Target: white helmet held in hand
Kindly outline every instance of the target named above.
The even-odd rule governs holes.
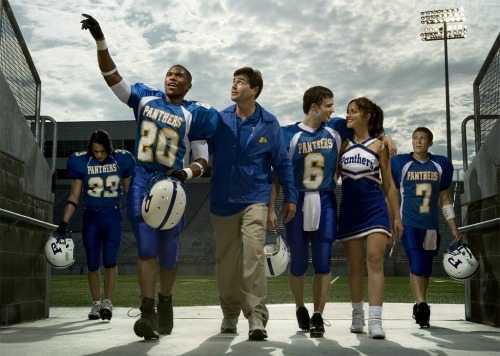
[[[74,255],[74,241],[70,238],[71,232],[69,231],[64,234],[63,238],[56,233],[53,233],[48,240],[45,245],[45,257],[47,262],[51,265],[56,268],[65,268],[71,265],[75,262]]]
[[[449,247],[447,251],[444,255],[443,264],[445,270],[449,276],[457,280],[466,280],[472,277],[478,270],[480,265],[472,253],[467,244],[463,244],[460,242],[453,242]]]
[[[284,239],[282,236],[279,227],[275,230],[268,230],[268,235],[276,235],[274,242],[268,243],[264,246],[264,251],[266,258],[265,264],[266,272],[266,276],[270,277],[273,276],[277,276],[282,274],[286,271],[289,261],[289,251]]]
[[[184,213],[186,205],[186,196],[185,191],[181,183],[176,179],[160,174],[152,179],[148,187],[145,192],[141,210],[144,221],[150,226],[156,229],[165,230],[174,227],[180,220]]]

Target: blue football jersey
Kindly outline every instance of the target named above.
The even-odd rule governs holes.
[[[98,162],[93,155],[86,152],[77,152],[72,154],[69,158],[67,164],[67,173],[69,178],[82,180],[83,184],[82,189],[82,194],[85,205],[96,207],[112,207],[118,205],[123,195],[123,190],[121,180],[130,176],[134,173],[135,163],[134,158],[130,152],[123,150],[115,150],[102,162]]]
[[[206,140],[213,135],[217,124],[218,111],[206,104],[194,101],[184,101],[182,105],[171,104],[167,99],[164,92],[141,83],[131,85],[131,94],[127,104],[133,109],[136,121],[138,127],[134,152],[138,164],[150,172],[161,171],[166,172],[172,168],[181,169],[188,165],[190,160],[190,141]]]
[[[282,127],[282,130],[288,152],[293,164],[295,188],[299,191],[327,191],[334,190],[336,186],[336,170],[338,154],[343,140],[351,136],[351,132],[347,128],[345,119],[333,117],[328,124],[323,124],[317,129],[313,129],[301,123],[296,123]]]
[[[444,156],[429,154],[429,159],[425,162],[421,162],[413,158],[412,154],[399,154],[391,159],[391,165],[392,175],[396,188],[400,190],[401,198],[401,212],[403,224],[425,229],[437,229],[439,224],[438,216],[439,200],[439,192],[449,189],[451,184],[454,170],[452,163]]]

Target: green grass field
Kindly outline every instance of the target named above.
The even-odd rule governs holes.
[[[174,289],[174,306],[193,306],[218,305],[218,297],[215,276],[179,276]],[[51,285],[51,307],[76,307],[89,306],[91,302],[90,294],[86,276],[52,276]],[[445,303],[454,304],[464,304],[464,286],[462,282],[458,282],[448,277],[430,279],[428,295],[428,303],[433,304]],[[112,304],[116,307],[138,307],[140,303],[140,294],[137,276],[122,275],[118,277],[118,283]],[[386,277],[385,302],[398,303],[414,303],[408,277]],[[293,303],[286,275],[277,277],[268,278],[268,304],[280,304]],[[350,302],[347,281],[347,277],[340,277],[333,282],[330,292],[329,302]],[[311,285],[312,277],[307,277],[306,294],[306,303],[312,303]],[[366,277],[365,279],[365,292],[366,290]],[[369,300],[365,295],[365,301]]]

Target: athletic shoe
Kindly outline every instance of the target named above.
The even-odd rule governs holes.
[[[305,306],[301,306],[297,309],[296,314],[296,316],[299,328],[303,331],[309,331],[310,327],[310,317],[307,309]]]
[[[415,312],[415,317],[416,323],[418,323],[419,324],[421,328],[427,328],[431,325],[429,324],[430,316],[430,308],[428,304],[424,302],[418,304],[416,314]]]
[[[221,329],[221,333],[237,333],[237,325],[238,319],[236,318],[233,319],[229,318],[225,318],[222,320]]]
[[[94,301],[90,312],[88,315],[88,319],[93,320],[101,319],[100,318],[101,302],[99,301]]]
[[[416,303],[413,305],[412,318],[416,320],[416,317],[418,306]],[[417,320],[416,323],[418,323]]]
[[[385,339],[385,333],[382,327],[382,320],[379,318],[371,318],[369,319],[368,332],[370,337],[374,339]]]
[[[359,313],[353,310],[352,315],[352,324],[350,328],[350,332],[353,333],[362,333],[365,325],[364,315],[364,311],[362,309]]]
[[[173,327],[173,314],[172,299],[172,295],[165,297],[158,293],[159,301],[157,305],[158,320],[159,328],[159,334],[171,334]]]
[[[101,308],[99,313],[102,320],[111,320],[112,316],[112,311],[113,307],[111,302],[109,299],[105,299],[101,304]]]
[[[249,323],[249,339],[254,340],[261,340],[268,337],[267,332],[263,324],[263,320],[262,316],[256,313],[252,313],[249,317],[248,319]]]
[[[324,331],[325,331],[324,326],[324,322],[322,317],[320,313],[314,313],[311,318],[310,321],[310,337],[312,338],[316,338],[323,337]]]
[[[143,337],[147,340],[152,339],[159,339],[159,332],[158,319],[157,315],[155,311],[154,299],[148,298],[143,298],[141,308],[140,306],[141,314],[141,318],[135,322],[134,326],[134,330],[135,334],[139,337]]]

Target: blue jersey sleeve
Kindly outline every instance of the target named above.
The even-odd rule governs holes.
[[[193,115],[193,120],[188,135],[189,141],[206,140],[210,140],[214,134],[216,129],[219,115],[218,111],[209,105],[204,103],[194,101],[185,106],[188,111]]]
[[[347,123],[346,119],[339,117],[334,117],[330,119],[330,122],[328,122],[327,127],[329,127],[338,132],[341,138],[342,142],[347,138],[351,138],[353,133],[351,129],[347,128]]]
[[[291,158],[289,157],[282,129],[276,119],[273,123],[273,133],[276,138],[275,145],[272,155],[272,163],[281,185],[283,192],[285,203],[297,203],[298,199],[298,193],[294,185],[293,168]]]
[[[86,166],[85,166],[87,154],[86,152],[75,152],[68,158],[67,165],[67,174],[69,179],[78,179],[83,181],[85,177],[86,173]]]
[[[404,156],[399,154],[391,158],[390,163],[391,161],[391,172],[392,176],[396,189],[400,189],[401,178],[402,168],[404,164],[402,164],[404,157]]]
[[[115,157],[119,165],[122,172],[122,179],[130,177],[133,173],[135,169],[135,164],[136,166],[135,160],[132,154],[129,152],[125,150],[115,150],[114,153],[115,153]]]
[[[127,104],[129,107],[133,109],[135,117],[137,121],[140,105],[141,100],[145,97],[165,97],[165,93],[155,88],[143,83],[137,83],[131,86],[131,94]]]
[[[440,191],[447,190],[448,190],[451,185],[453,177],[454,169],[452,162],[447,158],[443,156],[433,156],[432,159],[438,163],[442,168],[442,175],[440,183]]]
[[[296,124],[293,124],[289,125],[281,127],[281,130],[284,140],[287,151],[290,149],[290,144],[293,137],[296,133],[297,132],[296,128],[297,126]]]

